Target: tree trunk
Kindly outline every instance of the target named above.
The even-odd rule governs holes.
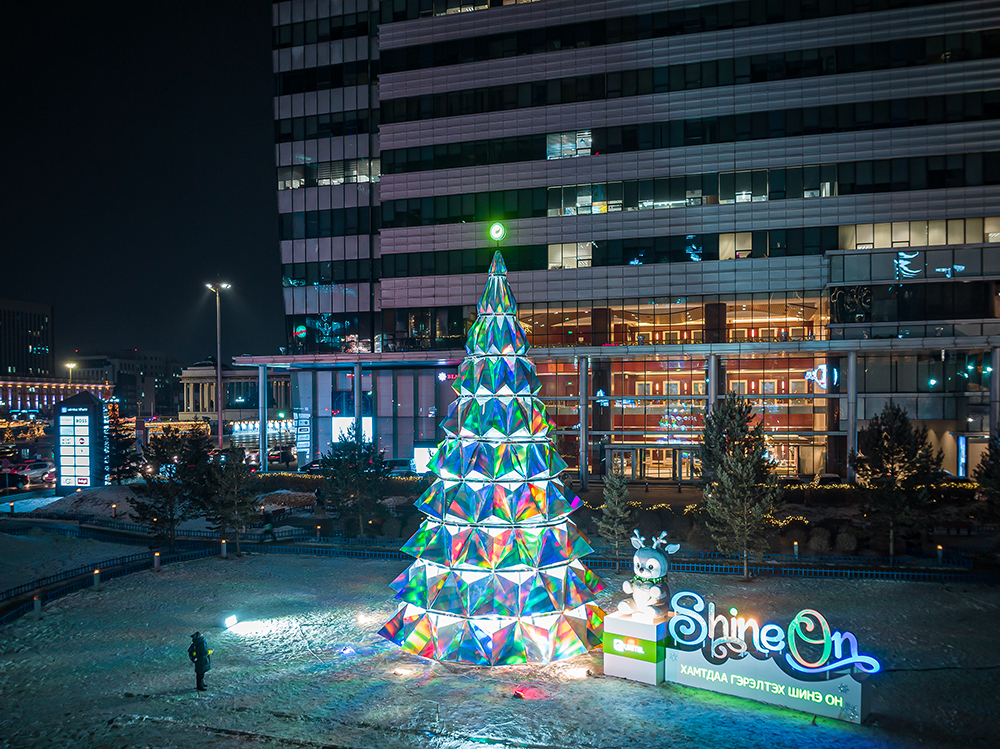
[[[749,581],[750,578],[748,568],[748,549],[746,545],[744,545],[743,556],[744,580]]]
[[[363,513],[359,511],[358,520],[359,518],[359,537],[363,539],[365,538],[364,527]]]
[[[890,521],[889,538],[889,553],[890,557],[894,557],[894,525],[893,521]]]
[[[241,552],[240,535],[238,521],[238,507],[236,498],[234,495],[234,523],[233,528],[236,541],[236,546],[237,556],[241,558]]]

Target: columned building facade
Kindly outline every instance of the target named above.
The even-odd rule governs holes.
[[[697,445],[707,409],[729,390],[753,399],[781,474],[848,473],[847,458],[859,427],[892,400],[927,427],[956,476],[969,473],[1000,414],[1000,305],[1000,7],[987,0],[814,0],[701,2],[686,0],[541,0],[532,3],[348,0],[274,3],[278,196],[289,353],[237,361],[289,370],[301,449],[314,457],[336,439],[333,417],[370,417],[372,434],[392,457],[407,458],[416,447],[436,443],[455,369],[494,248],[486,228],[502,221],[507,233],[500,243],[564,458],[595,475],[619,455],[635,478],[689,480],[697,472]]]

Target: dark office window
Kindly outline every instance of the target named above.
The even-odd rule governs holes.
[[[809,107],[633,125],[596,128],[591,131],[591,154],[615,153],[756,139],[760,139],[945,123],[948,108],[962,110],[965,121],[1000,119],[1000,90],[941,96],[897,99],[874,103],[888,115],[878,124],[872,118],[873,102],[846,103],[831,107]],[[382,170],[389,174],[547,159],[546,142],[552,135],[533,135],[443,144],[421,148],[393,149],[382,152]],[[290,126],[284,127],[288,120],[282,120],[281,138],[290,139]],[[928,102],[936,101],[928,117]]]
[[[990,59],[1000,56],[1000,29],[909,39],[894,47],[906,59],[890,60],[890,45],[886,42],[873,42],[775,54],[761,54],[737,58],[628,71],[622,71],[537,82],[543,99],[530,105],[580,102],[639,95],[661,89],[664,81],[669,92],[714,86],[779,80],[901,67],[921,66],[971,60]],[[507,92],[502,86],[381,101],[382,121],[393,123],[437,117],[446,109],[449,115],[484,113],[525,106],[520,95]],[[278,93],[298,92],[306,84],[300,77],[301,70],[278,74]],[[885,107],[873,111],[873,120],[882,127],[891,122],[891,109]],[[343,69],[341,75],[352,75],[344,64]],[[458,111],[451,111],[452,103],[457,103]],[[838,122],[834,107],[833,122]],[[753,131],[751,122],[746,130]]]

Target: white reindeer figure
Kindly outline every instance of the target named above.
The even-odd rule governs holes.
[[[636,529],[630,541],[636,551],[633,557],[633,567],[635,575],[631,581],[627,580],[623,583],[623,591],[632,596],[631,602],[627,600],[621,601],[618,605],[619,612],[639,615],[644,619],[666,615],[669,609],[670,593],[667,582],[668,554],[675,554],[679,549],[679,544],[666,544],[667,535],[664,531],[653,541],[650,547],[645,547],[645,540]]]

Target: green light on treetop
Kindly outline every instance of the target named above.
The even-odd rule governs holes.
[[[494,222],[489,228],[489,236],[492,241],[499,242],[506,236],[506,228],[501,222]]]

